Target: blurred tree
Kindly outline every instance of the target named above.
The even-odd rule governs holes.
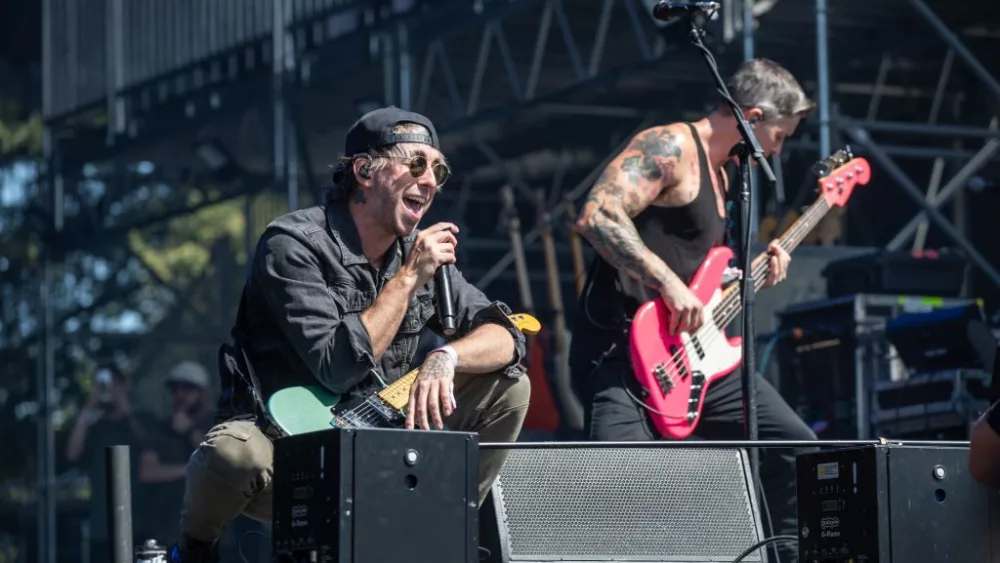
[[[128,246],[160,280],[183,292],[196,280],[212,273],[212,248],[220,239],[227,238],[237,253],[233,258],[238,263],[245,263],[246,257],[243,247],[246,225],[244,210],[245,202],[243,197],[202,208],[190,215],[174,218],[162,226],[152,226],[148,229],[135,229],[128,234]]]
[[[20,111],[19,104],[8,100],[0,103],[0,158],[6,160],[13,156],[24,157],[41,157],[43,146],[43,124],[41,114],[36,111],[31,113],[25,118],[18,118]]]

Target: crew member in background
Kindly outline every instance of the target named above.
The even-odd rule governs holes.
[[[973,428],[970,443],[969,470],[971,475],[975,480],[983,485],[995,488],[1000,488],[1000,403],[994,403],[990,408],[977,422]]]
[[[184,493],[187,461],[213,423],[213,406],[208,372],[202,365],[186,360],[174,366],[165,379],[165,384],[170,394],[171,414],[153,427],[148,441],[144,444],[139,463],[138,480],[146,486],[149,503],[150,534],[162,544],[169,545],[179,540],[178,519]]]
[[[105,451],[108,446],[119,445],[129,445],[131,455],[132,482],[136,482],[137,452],[146,438],[145,427],[133,412],[129,395],[130,384],[125,374],[114,366],[108,365],[96,370],[87,402],[78,415],[68,438],[66,448],[66,458],[70,463],[80,462],[87,474],[90,486],[89,510],[90,516],[90,561],[110,561],[111,556],[109,531],[107,525],[107,481]],[[134,540],[143,537],[146,531],[146,512],[136,509],[133,513]],[[133,492],[133,504],[140,507],[144,491],[137,488]]]
[[[993,372],[989,395],[992,405],[973,427],[970,442],[969,470],[972,477],[978,482],[989,487],[1000,488],[1000,376],[1000,345],[997,346],[993,361]]]
[[[743,140],[729,106],[721,106],[699,121],[658,126],[642,131],[610,162],[592,189],[578,217],[577,228],[597,252],[580,299],[570,357],[575,387],[584,406],[586,431],[591,439],[604,441],[659,440],[628,359],[628,331],[632,315],[643,302],[661,298],[672,313],[671,333],[694,332],[704,323],[703,305],[688,286],[712,247],[725,244],[728,181],[725,168],[733,159],[733,148]],[[764,58],[742,63],[727,86],[757,135],[766,157],[780,153],[783,143],[814,108],[797,81],[784,67]],[[794,450],[763,450],[760,474],[776,533],[797,535]],[[710,386],[695,435],[704,439],[743,439],[744,431],[741,378],[737,370]],[[757,374],[759,439],[814,440],[816,436],[763,377]],[[767,287],[784,280],[791,257],[774,242],[769,246],[770,270]]]
[[[247,277],[233,332],[235,346],[223,345],[221,356],[222,395],[218,404],[220,424],[212,428],[189,461],[180,546],[170,554],[174,561],[217,561],[217,542],[225,526],[240,514],[262,521],[271,521],[273,448],[271,440],[279,433],[266,419],[254,417],[274,391],[297,385],[321,385],[333,392],[366,397],[410,371],[421,332],[426,326],[439,333],[442,327],[435,311],[434,273],[444,264],[455,264],[459,230],[452,222],[435,223],[420,231],[416,228],[450,174],[433,125],[425,116],[388,106],[366,114],[350,128],[327,204],[294,211],[271,222],[261,237]],[[457,332],[446,345],[428,353],[412,387],[408,405],[406,427],[424,429],[443,427],[478,432],[481,441],[516,441],[529,403],[530,386],[520,362],[525,352],[525,337],[508,317],[512,313],[503,303],[491,301],[456,269],[450,274]],[[508,453],[496,450],[479,454],[479,503],[484,500]],[[259,390],[251,380],[254,373],[259,380]]]

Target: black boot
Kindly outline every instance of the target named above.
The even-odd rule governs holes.
[[[169,555],[169,563],[220,563],[218,551],[218,541],[207,542],[193,539],[185,534],[177,545],[174,546]]]

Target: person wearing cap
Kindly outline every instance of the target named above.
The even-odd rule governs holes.
[[[455,264],[459,230],[452,222],[439,222],[420,229],[416,228],[451,174],[433,125],[425,116],[390,106],[364,114],[347,132],[344,152],[333,173],[334,184],[324,205],[294,211],[273,221],[263,232],[250,266],[232,334],[233,341],[220,347],[221,394],[216,417],[221,422],[211,429],[188,463],[186,492],[181,517],[182,539],[172,553],[173,561],[216,561],[218,540],[228,522],[242,513],[259,521],[271,521],[272,439],[280,435],[262,413],[268,397],[284,387],[319,384],[334,393],[367,397],[408,372],[424,327],[443,334],[435,307],[435,273],[443,264]],[[428,354],[412,387],[406,418],[407,428],[477,431],[482,442],[516,441],[527,410],[530,388],[521,363],[526,339],[508,317],[510,309],[470,284],[456,267],[449,272],[457,330],[446,345]],[[503,450],[480,452],[478,500],[482,504],[507,454]]]
[[[106,466],[106,447],[114,445],[129,445],[130,479],[137,479],[138,449],[147,438],[148,430],[147,420],[137,413],[130,397],[131,391],[130,378],[112,362],[100,366],[95,372],[90,386],[88,399],[79,413],[66,441],[65,459],[72,464],[80,464],[80,468],[88,477],[90,489],[88,505],[90,531],[89,546],[90,561],[110,561],[112,553],[113,530],[108,526],[108,490]],[[138,535],[145,532],[149,523],[147,514],[137,510],[133,516],[133,531]],[[133,500],[139,502],[143,497],[143,490],[133,490]]]
[[[150,437],[143,445],[139,459],[138,480],[145,486],[154,510],[150,511],[151,528],[156,538],[164,544],[178,541],[177,516],[184,493],[187,461],[212,424],[211,388],[208,371],[201,364],[190,361],[182,361],[171,368],[163,381],[170,395],[171,414],[153,425]]]

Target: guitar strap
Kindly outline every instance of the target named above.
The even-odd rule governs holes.
[[[228,398],[230,412],[218,413],[217,417],[223,421],[253,419],[258,427],[267,435],[271,437],[281,436],[277,426],[267,413],[259,380],[247,354],[242,332],[236,322],[231,334],[234,343],[223,343],[219,349],[219,368],[229,379],[228,389],[224,390],[220,405]],[[252,412],[247,414],[246,409],[244,389],[250,394]],[[245,293],[241,297],[240,310],[244,309],[246,298]],[[239,383],[243,384],[243,389],[238,388]]]
[[[590,372],[591,375],[618,350],[627,351],[628,334],[632,319],[632,315],[626,302],[625,291],[616,270],[599,257],[592,262],[584,288],[580,297],[583,313],[591,325],[600,330],[616,334],[609,345],[598,355],[597,359],[591,361],[592,368]],[[602,268],[607,268],[614,288],[612,295],[604,295],[604,301],[613,300],[615,313],[612,318],[607,319],[607,325],[592,317],[590,307],[592,290],[595,283],[602,273]]]

